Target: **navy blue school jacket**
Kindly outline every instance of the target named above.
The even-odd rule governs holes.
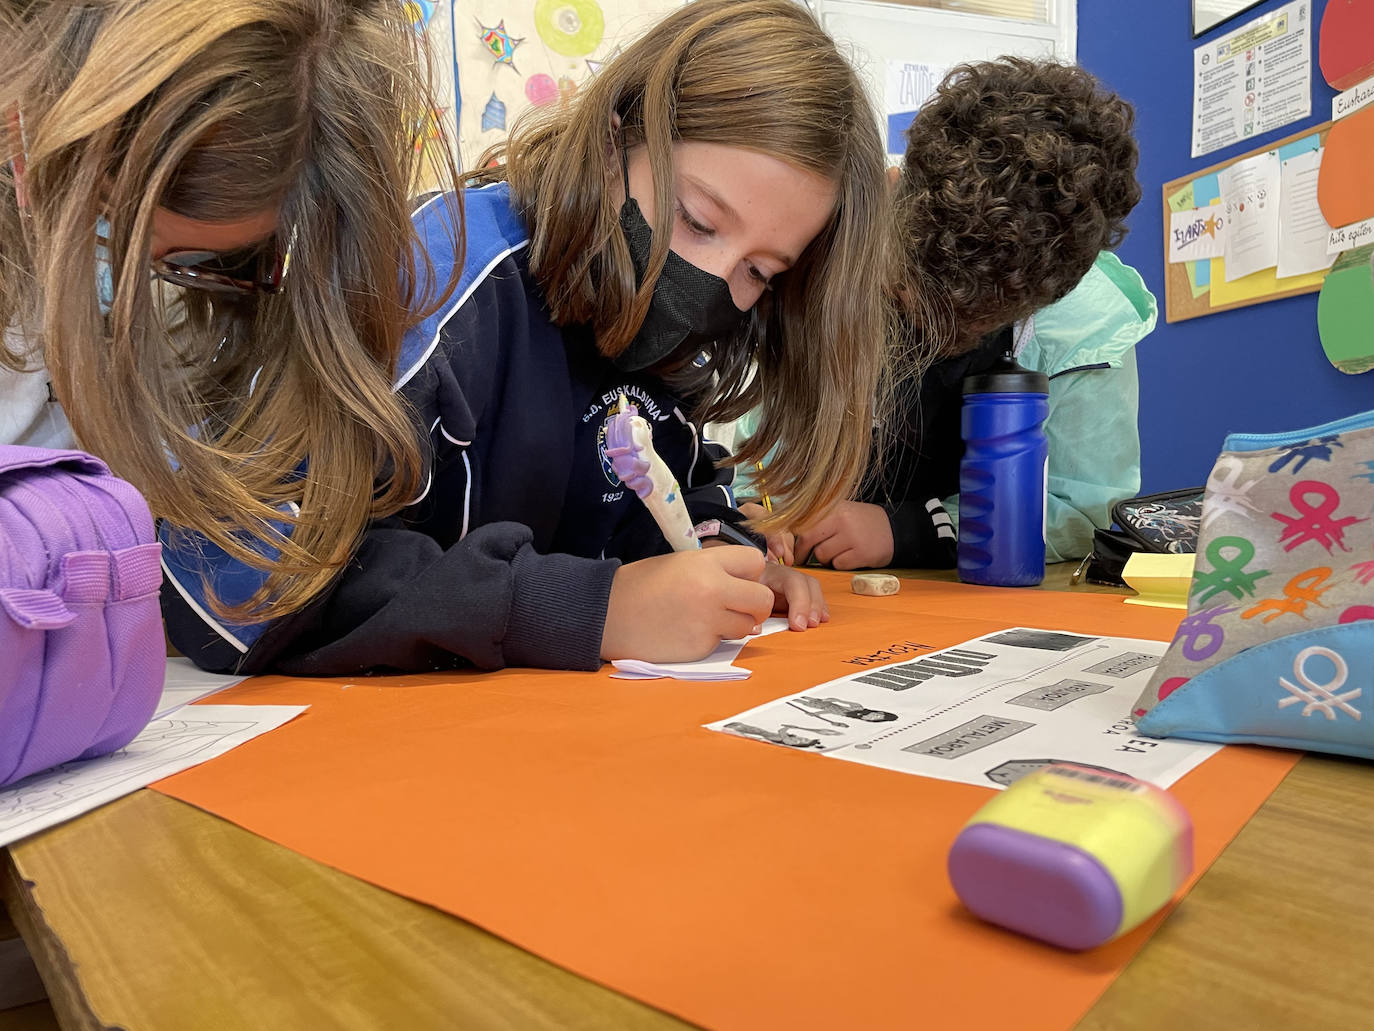
[[[348,565],[321,596],[300,612],[267,623],[229,623],[212,613],[209,591],[229,605],[246,600],[263,584],[267,574],[231,559],[197,535],[164,526],[164,614],[171,642],[203,669],[329,676],[375,670],[423,671],[469,665],[484,669],[520,666],[595,670],[612,579],[618,564],[669,550],[643,504],[618,481],[605,455],[605,424],[622,391],[653,425],[655,448],[677,475],[695,520],[722,519],[730,536],[741,521],[731,492],[732,470],[714,465],[723,450],[705,441],[687,417],[683,401],[650,375],[621,373],[598,353],[586,327],[555,327],[524,259],[529,235],[504,183],[465,192],[466,254],[460,285],[443,309],[406,334],[394,386],[414,410],[429,462],[426,483],[409,507],[370,526]],[[416,223],[440,281],[454,261],[449,230],[456,206],[450,194],[433,198],[416,211]]]

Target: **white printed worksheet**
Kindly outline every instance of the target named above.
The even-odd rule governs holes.
[[[934,778],[1001,788],[1036,768],[1055,762],[1067,762],[1126,774],[1166,788],[1217,751],[1220,746],[1183,740],[1147,738],[1136,731],[1131,707],[1168,646],[1162,642],[1086,635],[1028,628],[1010,628],[916,658],[867,669],[707,725],[709,729],[836,758]]]

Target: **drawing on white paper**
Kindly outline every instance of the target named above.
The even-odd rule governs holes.
[[[871,723],[888,722],[897,719],[897,715],[891,712],[867,707],[855,702],[837,698],[825,697],[811,697],[802,695],[790,700],[788,703],[817,718],[825,719],[826,715]]]
[[[503,19],[495,26],[486,26],[478,22],[478,37],[492,59],[494,67],[504,66],[509,67],[518,74],[518,70],[514,63],[515,51],[524,41],[524,37],[516,38],[507,30]]]
[[[1004,787],[1037,764],[1068,762],[1135,777],[1166,787],[1216,752],[1219,746],[1180,739],[1154,739],[1138,734],[1131,711],[1142,679],[1154,669],[1168,646],[1163,642],[1082,635],[1054,629],[1014,627],[909,660],[864,669],[706,725],[711,729],[848,761],[969,784]],[[860,708],[885,713],[883,720],[851,718]]]
[[[302,706],[194,706],[177,711],[173,716],[156,718],[125,748],[98,758],[67,763],[27,778],[0,792],[0,847],[51,826],[222,754],[293,719],[306,709]]]
[[[731,722],[726,724],[724,729],[735,735],[755,738],[762,741],[794,748],[825,747],[819,738],[805,736],[812,733],[835,734],[833,730],[825,730],[813,731],[783,723],[776,731],[741,722]]]
[[[242,682],[247,677],[236,675],[227,675],[207,673],[199,669],[188,659],[178,656],[167,659],[163,691],[155,712],[155,717],[163,717],[178,709]]]

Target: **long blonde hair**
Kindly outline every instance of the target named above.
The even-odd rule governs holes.
[[[109,0],[81,3],[41,0],[0,11],[0,111],[9,112],[8,157],[26,161],[24,210],[17,207],[11,167],[0,173],[0,323],[23,327],[32,353],[0,352],[0,361],[19,369],[40,355],[79,442],[140,488],[159,517],[271,575],[248,602],[219,610],[261,619],[297,610],[320,592],[347,559],[369,519],[399,509],[415,495],[422,473],[421,443],[409,413],[391,386],[404,330],[452,290],[416,259],[408,193],[417,175],[417,134],[432,109],[426,58],[398,0]],[[279,207],[278,240],[293,240],[289,272],[279,293],[235,303],[184,290],[186,320],[172,335],[162,292],[151,289],[148,262],[154,211],[159,205],[191,219],[222,223]],[[101,314],[96,284],[96,220],[105,217],[115,297],[108,317]],[[450,158],[446,182],[457,182]]]
[[[699,0],[669,15],[604,67],[564,111],[518,123],[507,143],[484,159],[476,180],[506,180],[531,229],[530,264],[557,324],[592,323],[601,352],[612,357],[627,347],[642,321],[669,249],[674,208],[673,143],[696,140],[764,153],[835,182],[839,195],[830,219],[793,268],[777,277],[757,309],[750,332],[713,354],[714,377],[705,386],[695,415],[702,420],[726,421],[758,407],[759,427],[735,457],[738,464],[759,462],[777,446],[767,470],[767,489],[784,500],[762,527],[804,523],[853,491],[865,466],[883,374],[891,306],[886,302],[891,248],[883,153],[876,116],[855,73],[810,14],[791,0]],[[653,178],[655,219],[650,265],[639,290],[615,204],[623,132],[623,146],[646,145]]]

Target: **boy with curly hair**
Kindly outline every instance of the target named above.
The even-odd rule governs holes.
[[[814,559],[840,569],[886,566],[947,568],[955,564],[962,380],[1011,350],[1023,365],[1050,376],[1047,561],[1081,557],[1091,550],[1093,529],[1111,525],[1110,507],[1139,491],[1138,387],[1133,347],[1154,328],[1157,304],[1139,275],[1110,253],[1126,235],[1125,219],[1140,199],[1133,108],[1080,67],[1008,57],[954,68],[913,121],[896,185],[895,210],[905,254],[904,282],[914,343],[933,360],[918,384],[908,382],[895,423],[884,427],[885,455],[857,501],[842,502],[792,540],[785,534],[770,537],[770,545],[783,561]]]

